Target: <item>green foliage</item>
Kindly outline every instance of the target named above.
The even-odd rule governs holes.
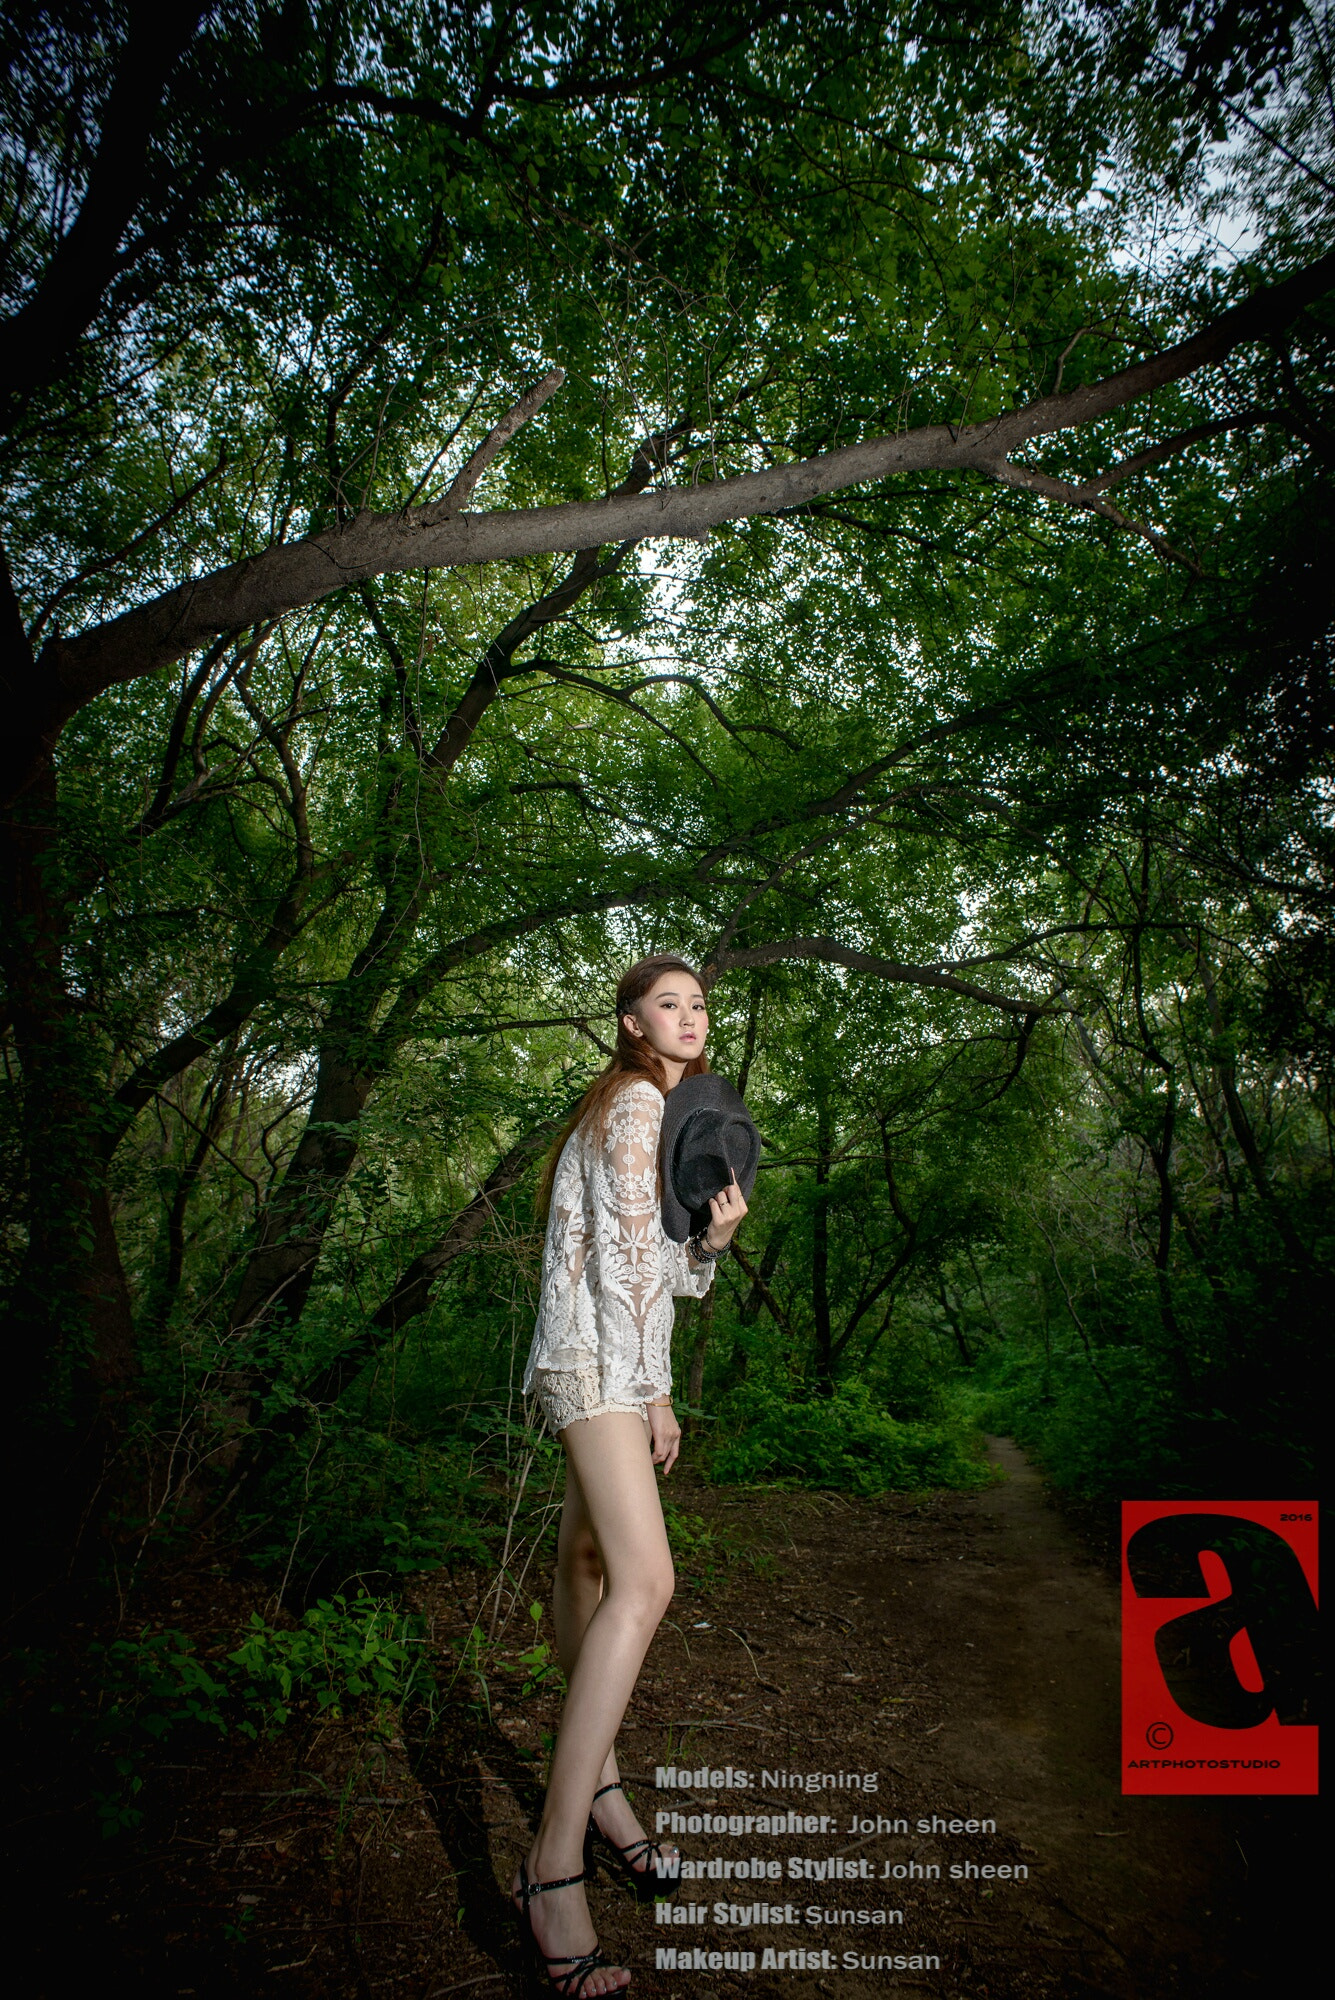
[[[959,1411],[986,1429],[1015,1435],[1056,1485],[1090,1499],[1232,1495],[1244,1465],[1249,1492],[1277,1497],[1314,1490],[1322,1439],[1320,1415],[1309,1390],[1322,1369],[1327,1315],[1325,1281],[1288,1265],[1281,1246],[1259,1228],[1220,1230],[1213,1249],[1213,1285],[1189,1269],[1176,1271],[1170,1287],[1171,1335],[1164,1326],[1164,1294],[1102,1244],[1073,1244],[1068,1217],[1062,1258],[1083,1265],[1054,1296],[1023,1299],[998,1277],[998,1295],[1011,1318],[1009,1336],[985,1349],[974,1374],[952,1392]],[[1078,1340],[1071,1312],[1078,1316],[1087,1341]]]
[[[484,1564],[492,1554],[498,1533],[498,1497],[476,1468],[477,1436],[422,1437],[405,1428],[389,1436],[373,1420],[360,1422],[350,1414],[333,1425],[314,1456],[308,1439],[277,1456],[266,1473],[261,1494],[267,1512],[257,1523],[256,1555],[262,1564],[282,1570],[290,1556],[292,1524],[298,1520],[311,1545],[304,1564],[308,1574],[316,1550],[327,1574],[379,1573],[401,1578],[449,1564]]]
[[[551,1687],[564,1690],[564,1676],[553,1646],[540,1636],[544,1610],[536,1600],[527,1607],[527,1618],[533,1625],[532,1645],[516,1647],[504,1628],[494,1632],[480,1621],[473,1623],[456,1649],[452,1671],[447,1685],[450,1690],[460,1690],[478,1715],[491,1719],[496,1698],[523,1702],[539,1689]]]
[[[190,1638],[178,1630],[145,1628],[135,1637],[90,1646],[90,1664],[98,1686],[99,1708],[94,1723],[83,1726],[105,1782],[92,1788],[93,1803],[106,1838],[132,1829],[142,1821],[142,1809],[136,1802],[144,1787],[143,1765],[152,1747],[177,1728],[190,1724],[224,1732],[229,1727],[227,1665],[201,1661]]]
[[[532,1646],[520,1652],[510,1665],[510,1671],[520,1677],[519,1700],[525,1700],[537,1690],[551,1683],[564,1688],[564,1678],[553,1648],[540,1635],[544,1611],[542,1605],[535,1601],[529,1606],[528,1615],[534,1627],[534,1642]]]
[[[432,1682],[423,1651],[427,1639],[419,1621],[372,1597],[347,1600],[340,1595],[309,1607],[294,1630],[274,1629],[256,1612],[241,1645],[227,1656],[246,1703],[257,1711],[266,1730],[282,1729],[294,1704],[308,1704],[316,1712],[341,1717],[351,1705],[367,1704],[376,1709],[400,1708],[424,1697]]]
[[[876,1406],[865,1384],[851,1383],[831,1396],[789,1400],[757,1385],[734,1390],[724,1403],[720,1422],[721,1438],[710,1455],[711,1478],[726,1484],[790,1484],[870,1495],[892,1491],[913,1491],[932,1486],[969,1487],[987,1484],[989,1474],[965,1425],[902,1423]]]
[[[99,1711],[85,1733],[97,1764],[111,1779],[92,1794],[105,1833],[110,1836],[141,1823],[145,1765],[152,1747],[177,1730],[194,1727],[251,1738],[279,1735],[297,1711],[339,1718],[358,1711],[374,1726],[385,1727],[390,1714],[433,1700],[436,1685],[420,1620],[371,1595],[348,1599],[341,1594],[308,1607],[295,1627],[276,1627],[254,1612],[239,1646],[203,1661],[191,1637],[177,1629],[144,1627],[136,1636],[90,1646],[90,1665],[97,1688]]]

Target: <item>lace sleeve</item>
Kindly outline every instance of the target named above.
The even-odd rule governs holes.
[[[598,1204],[599,1326],[605,1395],[650,1398],[671,1393],[671,1347],[674,1293],[702,1296],[712,1279],[712,1265],[697,1273],[690,1269],[685,1249],[667,1239],[661,1223],[658,1154],[664,1099],[649,1082],[635,1082],[621,1090],[610,1108],[599,1161],[601,1186]]]
[[[657,1107],[650,1096],[653,1087],[632,1086],[620,1092],[609,1111],[603,1149],[609,1214],[602,1275],[604,1292],[612,1292],[639,1334],[637,1359],[644,1358],[644,1333],[652,1306],[665,1290],[659,1246],[657,1170],[658,1127],[661,1123],[661,1099]]]
[[[599,1343],[589,1283],[597,1268],[597,1234],[585,1191],[582,1146],[578,1132],[568,1140],[557,1164],[544,1247],[537,1317],[524,1379],[524,1393],[531,1391],[535,1370],[567,1370],[597,1367]]]

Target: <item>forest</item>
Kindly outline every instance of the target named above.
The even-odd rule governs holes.
[[[709,1299],[679,1305],[675,1369],[690,1461],[710,1483],[879,1494],[980,1484],[982,1431],[1012,1434],[1071,1500],[1308,1492],[1332,1264],[1331,693],[1335,28],[1304,0],[719,0],[707,10],[660,0],[8,0],[1,152],[5,768],[0,1271],[12,1394],[7,1459],[20,1712],[64,1673],[103,1676],[100,1809],[111,1831],[135,1826],[144,1744],[182,1720],[281,1729],[301,1698],[408,1697],[412,1580],[450,1565],[485,1580],[475,1653],[524,1617],[551,1530],[558,1454],[520,1393],[542,1245],[533,1188],[550,1139],[607,1056],[618,972],[649,951],[685,954],[709,986],[712,1063],[741,1088],[765,1141],[752,1211]],[[202,1561],[253,1589],[257,1612],[207,1672],[154,1582]],[[106,1650],[70,1665],[71,1604]]]

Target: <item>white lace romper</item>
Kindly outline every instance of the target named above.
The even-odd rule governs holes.
[[[558,1160],[544,1249],[539,1309],[523,1385],[525,1394],[535,1393],[554,1435],[571,1422],[611,1412],[643,1414],[646,1402],[670,1394],[673,1295],[704,1296],[713,1278],[713,1263],[692,1270],[685,1247],[666,1237],[661,1221],[657,1159],[664,1098],[650,1081],[637,1078],[623,1086],[610,1102],[604,1132],[587,1124],[570,1136]]]

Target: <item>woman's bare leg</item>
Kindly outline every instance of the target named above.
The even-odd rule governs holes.
[[[557,1637],[574,1651],[541,1825],[526,1862],[530,1880],[547,1881],[580,1873],[587,1817],[650,1642],[672,1595],[673,1572],[646,1428],[637,1415],[612,1413],[571,1424],[561,1434],[569,1469],[579,1486],[580,1516],[572,1516],[567,1550],[573,1561],[561,1587]],[[584,1953],[593,1948],[594,1936],[582,1885],[537,1897],[530,1906],[536,1934],[545,1953]],[[629,1973],[619,1967],[592,1975],[582,1990],[589,1997],[626,1985]],[[586,1524],[601,1564],[601,1593],[579,1632],[582,1615],[592,1601],[592,1572],[583,1530]]]
[[[573,1462],[567,1457],[565,1493],[559,1527],[553,1601],[556,1647],[568,1683],[574,1671],[584,1633],[602,1598],[604,1580],[602,1562],[587,1505]]]
[[[602,1598],[603,1570],[593,1526],[573,1462],[567,1462],[565,1499],[560,1524],[553,1601],[556,1648],[567,1682],[572,1678],[585,1631]],[[646,1837],[630,1803],[621,1792],[609,1792],[592,1807],[601,1830],[618,1846],[626,1848]],[[608,1753],[594,1791],[621,1783],[615,1747]],[[660,1852],[667,1863],[677,1859],[675,1844],[661,1843]],[[649,1857],[628,1856],[631,1861],[649,1868]]]

